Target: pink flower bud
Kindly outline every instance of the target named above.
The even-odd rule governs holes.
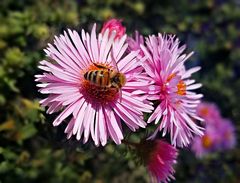
[[[151,176],[151,182],[167,182],[171,180],[169,179],[174,179],[173,173],[175,172],[173,167],[175,163],[176,165],[178,153],[177,149],[168,143],[163,140],[152,140],[154,141],[148,140],[143,140],[137,146],[136,145],[138,154],[141,158],[145,164]]]
[[[111,35],[112,31],[116,31],[116,35],[115,39],[121,38],[125,33],[126,32],[126,28],[123,26],[121,22],[122,22],[122,20],[114,19],[115,18],[111,19],[105,22],[102,28],[101,33],[103,34],[108,28]]]

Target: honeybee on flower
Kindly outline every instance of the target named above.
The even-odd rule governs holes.
[[[124,74],[120,72],[115,61],[114,57],[112,55],[112,61],[116,67],[115,69],[110,66],[108,67],[100,64],[94,63],[93,64],[93,68],[92,68],[88,71],[84,73],[84,78],[92,84],[99,87],[100,91],[102,87],[102,91],[111,91],[116,93],[120,92],[120,99],[122,96],[122,92],[121,88],[125,85],[126,81],[126,78]]]

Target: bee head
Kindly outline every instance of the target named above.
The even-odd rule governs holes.
[[[112,81],[117,85],[120,87],[124,86],[126,82],[126,78],[124,74],[120,73],[115,73],[114,77],[112,77]]]
[[[126,82],[126,78],[124,74],[120,73],[118,75],[119,80],[119,84],[122,86],[124,86]]]

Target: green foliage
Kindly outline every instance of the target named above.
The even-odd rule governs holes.
[[[212,0],[186,0],[174,1],[136,0],[132,1],[118,0],[110,0],[104,1],[90,0],[86,1],[80,0],[58,1],[44,0],[40,1],[26,0],[1,0],[0,5],[0,134],[1,138],[0,149],[0,182],[8,183],[17,182],[79,182],[83,183],[92,182],[96,183],[111,182],[115,183],[124,182],[148,182],[149,178],[144,167],[133,161],[133,156],[124,145],[118,146],[110,143],[104,148],[97,148],[90,144],[83,144],[72,139],[67,141],[64,134],[64,124],[56,129],[51,125],[54,115],[46,116],[45,110],[39,106],[38,100],[43,97],[38,94],[33,75],[38,73],[37,64],[44,57],[43,50],[47,43],[52,41],[55,34],[62,33],[63,29],[72,28],[79,30],[83,27],[87,28],[94,22],[102,22],[111,17],[122,18],[130,33],[138,28],[141,33],[145,34],[161,32],[176,33],[188,46],[188,51],[194,50],[195,54],[189,62],[189,66],[202,65],[202,70],[194,77],[205,85],[202,89],[206,100],[215,102],[219,105],[224,116],[233,120],[239,133],[240,127],[240,115],[239,111],[240,95],[240,39],[239,35],[240,27],[240,11],[238,1]],[[182,152],[179,158],[179,162],[176,168],[176,176],[177,182],[238,182],[240,165],[239,148],[224,153],[217,153],[201,161],[196,159],[193,154],[187,151]],[[138,141],[140,136],[144,136],[144,131],[139,131],[138,135],[132,135],[131,139]]]

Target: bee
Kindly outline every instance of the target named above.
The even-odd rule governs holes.
[[[105,88],[114,88],[118,91],[125,85],[126,81],[125,75],[116,70],[107,68],[107,67],[94,63],[93,64],[99,69],[89,71],[84,74],[84,78],[94,85]]]
[[[84,75],[85,80],[89,81],[90,83],[100,87],[104,89],[113,89],[117,91],[115,92],[120,92],[119,98],[120,96],[120,101],[121,101],[122,97],[122,92],[121,88],[125,85],[126,81],[126,78],[124,74],[120,72],[117,66],[116,60],[114,59],[113,52],[111,52],[112,62],[114,65],[116,69],[111,69],[105,66],[95,63],[92,62],[95,67],[98,69],[85,72]]]

